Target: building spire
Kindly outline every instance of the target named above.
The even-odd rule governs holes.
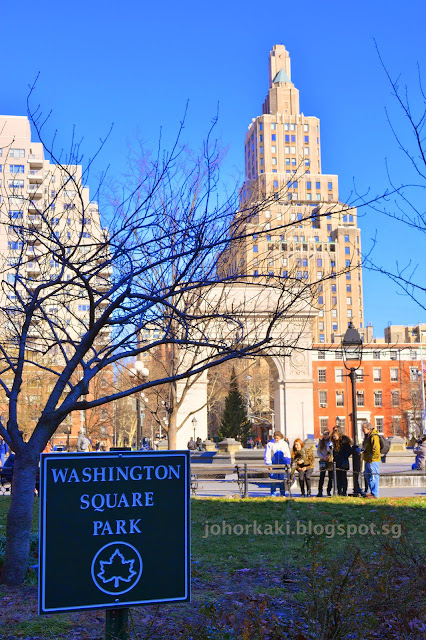
[[[271,88],[274,82],[291,82],[291,63],[289,54],[284,45],[274,45],[269,57],[269,88]],[[281,70],[284,72],[280,77],[286,77],[285,81],[276,79]]]

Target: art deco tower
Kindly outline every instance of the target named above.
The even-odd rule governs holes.
[[[338,192],[338,175],[322,174],[320,124],[319,118],[301,113],[299,103],[299,91],[292,82],[289,53],[283,45],[275,45],[269,56],[269,90],[264,103],[262,115],[255,117],[248,128],[245,140],[245,181],[241,191],[241,212],[248,205],[268,197],[269,205],[259,207],[258,213],[243,222],[247,239],[234,244],[223,267],[228,272],[243,272],[255,281],[262,282],[265,278],[278,277],[288,279],[289,284],[316,282],[313,292],[315,305],[318,309],[318,316],[314,324],[314,341],[321,343],[339,342],[350,321],[359,329],[364,329],[360,238],[356,209],[340,202]]]

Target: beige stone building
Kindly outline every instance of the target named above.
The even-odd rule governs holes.
[[[357,210],[339,201],[338,175],[322,173],[320,121],[316,116],[306,116],[300,111],[298,90],[291,80],[290,55],[283,45],[275,45],[269,56],[269,90],[263,106],[262,115],[255,117],[249,125],[245,140],[245,179],[240,198],[240,210],[235,219],[235,227],[239,240],[230,244],[231,248],[221,263],[221,269],[226,273],[241,273],[259,283],[273,277],[287,278],[290,289],[313,283],[311,298],[318,310],[318,316],[314,321],[314,341],[321,343],[339,342],[350,321],[364,334],[364,323],[360,231],[357,226]],[[255,203],[262,203],[254,213],[245,213]]]

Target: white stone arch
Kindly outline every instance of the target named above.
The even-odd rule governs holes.
[[[297,437],[304,439],[309,435],[314,433],[313,420],[313,388],[311,347],[312,343],[312,321],[316,312],[308,303],[301,301],[296,308],[292,308],[291,318],[285,317],[276,322],[271,335],[272,339],[267,353],[263,353],[258,357],[267,358],[273,383],[275,422],[275,428],[281,431],[291,442]],[[278,293],[273,289],[264,288],[260,285],[254,286],[235,285],[230,286],[219,285],[209,293],[208,304],[214,304],[214,295],[217,295],[224,313],[238,314],[245,333],[259,338],[266,329],[271,312],[276,308]],[[192,421],[194,415],[197,420],[197,437],[207,439],[207,372],[203,372],[178,412],[178,424],[184,424],[177,433],[177,448],[185,448],[190,437],[194,435]],[[215,338],[224,338],[223,324],[219,321],[208,329]],[[178,385],[178,396],[185,383],[181,381]],[[283,347],[284,343],[292,346],[289,348]]]

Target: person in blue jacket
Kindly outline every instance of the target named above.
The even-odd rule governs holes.
[[[289,446],[281,432],[275,431],[270,442],[268,442],[265,449],[264,460],[265,464],[269,466],[278,465],[291,464],[291,456]],[[271,495],[278,497],[280,496],[285,496],[285,485],[284,483],[285,477],[284,473],[274,473],[270,474],[270,479],[281,480],[283,481],[279,483],[271,483]]]

